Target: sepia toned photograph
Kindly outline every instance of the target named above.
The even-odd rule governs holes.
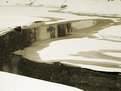
[[[121,91],[121,0],[0,0],[0,91]]]

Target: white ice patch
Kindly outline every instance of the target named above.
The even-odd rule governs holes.
[[[37,51],[37,52],[39,55],[41,60],[39,61],[42,62],[48,62],[46,63],[58,62],[71,64],[73,66],[78,66],[91,69],[100,71],[117,72],[121,72],[121,67],[120,69],[121,61],[119,60],[111,59],[107,57],[106,59],[104,56],[104,58],[99,55],[104,54],[106,56],[105,54],[106,52],[102,50],[106,50],[109,51],[114,50],[116,51],[121,50],[121,43],[119,42],[114,42],[102,40],[99,40],[87,38],[73,38],[75,39],[70,39],[60,40],[52,42],[51,42],[49,46],[41,50]],[[96,54],[98,55],[92,54],[95,57],[91,56],[93,57],[87,56],[89,55],[88,52],[91,53],[92,52],[94,51],[98,53],[102,53],[101,54]],[[85,52],[87,53],[86,56],[80,55],[77,54],[80,52]],[[83,66],[86,65],[85,67]],[[79,56],[76,56],[77,55]]]
[[[69,39],[61,40],[50,43],[49,47],[47,47],[37,52],[38,53],[39,53],[41,59],[44,60],[57,60],[66,59],[64,60],[71,59],[73,60],[78,59],[83,60],[83,58],[79,56],[80,57],[76,56],[72,56],[72,54],[78,54],[80,52],[98,51],[103,50],[121,50],[121,43],[113,42],[106,41],[102,40],[98,40],[86,38],[80,39],[82,38],[76,38],[74,39]]]
[[[94,34],[94,36],[101,38],[113,40],[121,41],[121,25],[116,25],[118,26],[112,26],[105,29],[100,30],[99,32]]]

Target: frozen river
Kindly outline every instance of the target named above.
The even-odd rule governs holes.
[[[60,62],[67,65],[76,66],[90,69],[94,70],[110,72],[121,72],[121,41],[120,28],[121,26],[109,27],[106,28],[106,24],[108,27],[110,23],[104,24],[108,21],[107,20],[103,20],[99,22],[94,26],[93,27],[80,30],[74,31],[71,36],[69,36],[62,38],[58,38],[54,40],[39,41],[35,43],[30,47],[25,48],[24,50],[20,50],[16,52],[16,54],[21,55],[26,58],[33,61],[38,62],[50,63],[55,62]],[[52,19],[52,18],[57,19],[53,21],[55,22],[63,20],[77,20],[90,19],[94,19],[99,20],[105,18],[100,17],[80,16],[66,13],[48,12],[54,10],[59,10],[59,8],[38,7],[0,7],[0,20],[1,20],[0,24],[0,28],[9,27],[14,27],[20,25],[22,26],[36,20],[48,21]],[[117,23],[117,19],[113,18],[108,18]],[[90,29],[95,32],[90,33]],[[94,36],[92,37],[89,36]]]
[[[117,18],[109,18],[99,17],[85,16],[81,16],[73,14],[63,13],[52,12],[53,8],[41,7],[4,7],[0,7],[0,28],[9,27],[14,27],[20,25],[22,26],[37,20],[42,21],[47,21],[52,20],[52,22],[58,22],[65,20],[82,20],[93,19],[96,21],[94,25],[88,28],[84,28],[82,29],[78,28],[78,27],[82,25],[83,24],[78,22],[76,29],[77,28],[77,30],[73,30],[73,31],[69,36],[41,41],[37,41],[30,46],[20,50],[14,52],[15,54],[11,53],[7,55],[3,55],[3,71],[11,72],[27,76],[41,79],[55,82],[64,84],[91,91],[96,91],[95,88],[98,91],[107,91],[107,89],[110,91],[120,91],[121,81],[120,73],[121,71],[121,25],[120,21],[116,21],[121,19]],[[46,24],[51,23],[51,22],[46,22]],[[57,8],[55,9],[54,7],[54,10],[58,10]],[[44,64],[44,63],[48,63],[49,64]],[[50,10],[51,12],[48,11]]]
[[[86,68],[99,71],[112,72],[121,72],[121,36],[119,32],[120,32],[121,27],[120,25],[113,27],[109,27],[96,31],[95,26],[96,27],[104,27],[104,25],[100,25],[102,22],[103,21],[106,22],[106,20],[102,20],[101,22],[99,22],[94,26],[85,30],[78,30],[73,32],[71,36],[68,36],[61,39],[52,40],[48,40],[43,42],[38,42],[34,44],[33,45],[33,46],[26,48],[23,50],[17,51],[16,54],[22,55],[26,58],[33,61],[40,62],[48,63],[59,62],[68,65],[79,67]],[[95,31],[96,32],[91,33],[89,32],[91,31]],[[43,47],[44,46],[46,47]]]

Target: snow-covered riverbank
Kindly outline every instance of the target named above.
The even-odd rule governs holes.
[[[46,6],[51,7],[56,7],[60,8],[63,5],[67,5],[67,8],[62,10],[64,12],[68,12],[82,14],[97,15],[108,16],[112,16],[116,17],[114,16],[120,17],[121,15],[121,10],[120,12],[121,5],[121,1],[119,0],[107,1],[109,0],[84,0],[86,1],[82,0],[76,0],[76,2],[73,0],[61,0],[63,1],[57,0],[52,0],[54,1],[48,0],[43,0],[45,1],[39,0],[23,0],[25,1],[21,0],[23,1],[14,0],[10,0],[6,1],[2,0],[0,2],[0,6],[13,6],[17,7],[16,6],[20,7],[22,6],[27,7],[31,7],[29,6],[34,7]]]
[[[1,77],[0,82],[0,90],[3,91],[36,91],[34,90],[39,91],[83,91],[83,90],[72,87],[71,87],[64,85],[59,84],[51,82],[48,82],[43,80],[39,80],[27,77],[17,75],[3,72],[0,72],[0,79]]]
[[[72,0],[73,1],[69,1],[72,3],[69,3],[69,7],[68,7],[64,10],[62,11],[64,12],[68,12],[80,14],[96,15],[106,16],[110,16],[114,17],[118,16],[116,17],[121,17],[121,10],[120,12],[121,5],[121,1],[119,0],[115,1],[117,0],[112,1],[104,0],[87,0],[85,1],[81,0],[77,0],[77,2],[76,2]]]
[[[70,21],[83,20],[93,19],[97,19],[100,17],[95,17],[83,16],[79,16],[72,14],[60,13],[48,12],[51,10],[55,10],[59,8],[42,7],[0,7],[0,31],[1,33],[4,29],[4,33],[5,31],[9,31],[9,30],[18,26],[29,26],[29,28],[31,24],[36,21],[43,21],[47,26],[47,24],[58,23]]]

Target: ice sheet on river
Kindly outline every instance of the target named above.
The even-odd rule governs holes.
[[[121,57],[117,57],[112,55],[108,56],[107,54],[104,54],[108,52],[113,52],[118,53],[116,52],[121,52],[121,43],[117,42],[108,41],[104,40],[93,39],[87,38],[76,38],[74,39],[69,39],[61,40],[50,43],[49,47],[47,47],[37,52],[42,60],[46,62],[61,62],[65,64],[70,64],[74,66],[76,65],[81,67],[83,65],[89,65],[87,66],[83,66],[83,67],[95,70],[102,71],[117,72],[121,72]]]
[[[99,38],[106,39],[110,40],[121,41],[121,25],[116,25],[118,26],[112,26],[102,30],[95,34],[94,35]]]

